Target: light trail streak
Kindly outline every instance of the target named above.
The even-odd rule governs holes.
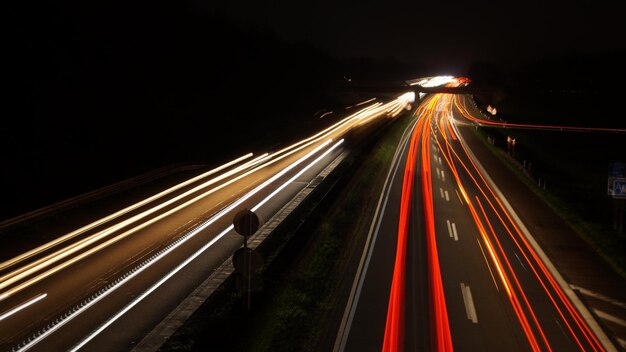
[[[433,201],[432,196],[432,185],[430,162],[430,149],[429,134],[426,125],[432,117],[433,104],[420,105],[418,121],[413,130],[407,155],[402,190],[398,228],[398,238],[395,259],[382,351],[402,351],[404,347],[404,311],[406,264],[406,248],[413,191],[416,174],[415,166],[419,155],[422,166],[420,172],[426,222],[426,234],[428,250],[429,265],[430,301],[432,309],[429,316],[433,324],[432,333],[432,343],[435,350],[444,351],[452,351],[452,343],[442,282],[435,239]],[[421,155],[417,152],[421,147]]]
[[[481,210],[484,220],[488,226],[493,239],[497,246],[503,260],[506,265],[516,287],[522,300],[531,316],[532,320],[544,343],[547,349],[551,351],[552,349],[539,322],[533,309],[513,268],[492,225],[478,196],[476,196],[476,202]],[[524,320],[528,319],[524,314]],[[518,297],[517,304],[520,305]]]
[[[182,199],[195,192],[241,171],[240,169],[247,168],[249,163],[247,163],[218,177],[210,180],[180,195],[106,229],[70,245],[24,266],[7,274],[0,278],[0,289],[4,289],[15,283],[64,259],[82,250],[95,243],[104,239],[116,231],[134,223],[161,209]],[[0,294],[0,302],[19,291],[29,286],[67,266],[67,264],[60,264],[60,265],[47,271],[32,279],[12,289],[6,291]],[[158,216],[118,236],[112,240],[105,242],[111,244],[164,217],[165,216]],[[216,188],[212,189],[191,201],[183,204],[186,206],[205,196],[227,186],[230,183],[226,183]],[[80,259],[87,257],[83,254],[65,263],[73,263]],[[262,156],[250,162],[254,165]],[[173,209],[180,211],[184,206],[180,206]],[[101,249],[107,247],[101,245],[95,248]],[[85,253],[96,253],[92,249]],[[234,178],[230,182],[234,182],[240,178]],[[170,214],[174,211],[170,211],[164,214]]]
[[[372,98],[358,103],[354,106],[357,106],[364,105],[365,104],[373,101],[377,99],[376,97]]]
[[[90,307],[139,274],[209,226],[251,197],[315,154],[327,145],[333,141],[328,140],[292,164],[261,184],[241,198],[234,202],[214,216],[195,228],[187,234],[179,241],[155,258],[135,271],[118,284],[87,304],[83,308],[59,323],[24,346],[21,350],[28,350]],[[125,307],[84,339],[78,344],[72,348],[72,352],[78,350],[127,312],[179,271],[207,249],[213,245],[227,233],[233,229],[233,225],[230,225],[215,237],[171,271]],[[311,167],[322,158],[320,156],[315,162],[310,164],[301,171],[286,182],[290,183]],[[325,156],[343,142],[343,140],[337,143],[321,156]]]
[[[420,137],[419,132],[422,128],[424,121],[423,117],[418,117],[409,141],[409,146],[406,159],[403,180],[398,231],[397,247],[387,312],[386,322],[382,350],[388,352],[396,352],[403,349],[404,335],[404,296],[405,274],[406,243],[407,239],[410,213],[410,208],[414,178],[418,143]],[[421,116],[425,112],[424,104],[416,111],[416,115]]]
[[[391,102],[383,105],[380,109],[376,109],[380,104],[370,107],[365,108],[341,122],[324,130],[319,133],[282,150],[271,155],[265,155],[256,159],[255,164],[266,166],[277,161],[276,159],[283,159],[296,152],[310,146],[314,143],[320,143],[319,141],[332,134],[340,134],[357,125],[359,120],[371,120],[373,115],[381,115],[386,112],[387,116],[396,117],[390,115],[389,111],[397,111],[396,107],[407,107],[408,93]],[[172,213],[176,208],[160,216],[143,223],[135,228],[130,230],[91,249],[87,252],[82,254],[77,258],[74,258],[61,265],[56,267],[51,271],[47,272],[46,276],[74,263],[88,255],[114,242],[127,235],[134,230],[144,227]],[[53,328],[44,329],[36,334],[35,341],[41,341],[44,337],[49,335],[54,330],[65,324],[69,319],[61,319],[61,324],[53,324]],[[303,159],[299,159],[288,168],[284,169],[269,180],[262,184],[267,185],[299,163]],[[182,242],[187,241],[188,237],[188,236],[182,241],[179,239],[169,247],[168,251],[174,248],[169,248],[173,246],[178,247]],[[331,142],[330,138],[328,141],[323,143],[316,147],[312,153],[318,150]],[[238,200],[225,209],[230,209],[241,202],[248,197],[245,197]],[[133,269],[131,276],[135,277],[137,269],[144,270],[144,266]],[[307,166],[293,177],[298,177],[311,166]],[[325,152],[324,156],[344,141],[342,139],[338,144]],[[36,343],[29,338],[27,342],[29,348]],[[184,204],[189,204],[203,196],[201,195]],[[13,290],[12,292],[3,294],[5,298],[17,291]],[[207,226],[213,220],[217,218],[214,215],[205,225]],[[275,196],[279,190],[271,193],[270,197]],[[71,317],[78,315],[72,309]],[[155,260],[151,258],[146,261],[150,264]],[[275,159],[263,164],[264,161],[271,158]],[[250,170],[245,174],[248,175],[254,171]],[[217,214],[224,214],[224,210]],[[98,296],[97,300],[101,299],[101,296]],[[96,302],[92,301],[89,306]],[[270,198],[268,196],[264,202]],[[214,239],[213,243],[219,239]],[[81,308],[79,312],[85,310]],[[20,346],[20,350],[24,349]],[[255,169],[260,169],[260,166]],[[17,289],[22,289],[22,286]],[[281,189],[286,186],[285,184]],[[107,291],[107,294],[111,291]]]
[[[532,271],[545,291],[556,310],[566,325],[572,337],[582,350],[585,350],[581,342],[563,313],[552,293],[545,284],[543,277],[547,279],[550,284],[551,289],[556,293],[560,300],[559,302],[564,305],[571,317],[585,337],[587,341],[594,351],[600,351],[604,349],[596,336],[592,333],[591,329],[583,319],[578,311],[567,297],[560,286],[545,265],[511,217],[509,213],[486,181],[471,157],[470,157],[465,145],[461,143],[462,148],[485,186],[489,191],[492,199],[499,205],[497,210],[483,189],[473,177],[472,178],[478,187],[490,206],[498,217],[503,226],[530,266]],[[515,234],[509,229],[508,222],[515,230]],[[504,214],[508,221],[507,223],[501,216],[500,213]],[[543,275],[542,277],[537,271],[537,266]],[[532,261],[526,253],[529,253],[533,259]],[[520,245],[520,240],[524,245]]]
[[[626,129],[620,128],[587,127],[573,126],[569,126],[565,125],[561,126],[551,125],[531,124],[513,123],[499,122],[476,117],[470,114],[467,108],[459,101],[460,97],[456,94],[453,99],[455,104],[455,105],[465,118],[476,123],[487,126],[505,128],[525,128],[550,130],[586,132],[615,132],[622,133],[626,132]]]
[[[1,321],[10,316],[22,310],[43,299],[48,295],[44,293],[37,296],[27,301],[0,315],[0,321]]]
[[[0,301],[5,299],[19,291],[34,284],[40,280],[49,276],[77,261],[102,249],[189,205],[225,187],[246,176],[281,160],[333,134],[340,133],[342,128],[347,129],[350,123],[360,120],[368,121],[382,113],[386,109],[392,106],[404,106],[412,97],[408,93],[387,104],[377,103],[373,106],[367,107],[317,134],[301,141],[270,155],[266,155],[255,159],[253,163],[264,163],[259,166],[248,171],[215,188],[208,191],[177,207],[139,225],[105,242],[54,267],[19,285],[0,294]],[[244,166],[240,167],[202,184],[182,194],[148,210],[82,240],[25,266],[0,278],[0,289],[4,289],[62,260],[83,250],[128,225],[132,224],[192,194],[241,171]],[[249,164],[244,164],[247,169]]]
[[[181,204],[118,235],[61,263],[56,266],[45,271],[33,278],[4,292],[0,297],[0,301],[71,265],[99,251],[146,227],[194,203],[212,193],[227,186],[267,165],[266,164],[240,175],[221,185],[195,197],[192,199]],[[83,249],[110,234],[114,230],[110,230],[86,241],[69,248],[65,251],[49,258],[48,262],[42,263],[8,280],[4,283],[0,284],[0,288],[3,288],[14,282],[50,265]],[[183,194],[156,207],[150,210],[151,213],[156,211],[173,202],[183,198],[189,194],[194,193],[195,189]],[[279,157],[284,158],[289,154]],[[278,160],[272,160],[270,164]],[[299,148],[305,148],[305,145]]]
[[[111,318],[104,324],[98,328],[69,351],[78,351],[85,345],[140,302],[145,298],[201,254],[213,245],[220,239],[235,227],[230,224],[227,228],[197,251],[142,294],[130,303],[123,309]],[[315,160],[281,185],[277,190],[282,190],[303,174],[305,172],[320,161],[336,148],[344,142],[341,140],[327,150]],[[261,206],[267,202],[279,192],[273,192],[252,208],[252,212],[258,210]],[[256,192],[272,183],[268,181],[253,191],[249,193],[246,199],[250,197]],[[234,209],[241,204],[243,200],[236,202],[229,206],[228,211]],[[207,226],[203,226],[194,232],[197,233]],[[273,182],[278,177],[269,180]],[[226,214],[225,210],[222,214]]]
[[[590,347],[595,351],[600,351],[604,350],[598,339],[565,294],[563,290],[526,238],[519,229],[502,203],[483,176],[464,144],[460,143],[466,157],[473,166],[473,171],[470,170],[452,148],[445,148],[451,154],[447,156],[443,153],[447,163],[451,165],[453,156],[461,164],[495,214],[526,261],[558,314],[567,327],[570,335],[581,350],[586,350],[563,311],[561,305],[565,308],[569,315],[585,338]],[[523,295],[527,309],[534,315],[530,304]],[[503,250],[500,248],[512,274],[513,270]],[[489,221],[477,195],[476,199],[482,209],[485,219]],[[535,317],[534,320],[538,330],[543,334],[540,326]],[[474,174],[478,174],[478,178],[482,181],[483,187],[473,175]],[[521,294],[524,294],[521,285],[516,282]],[[499,242],[495,233],[489,222],[495,240]],[[455,172],[455,177],[459,183],[461,181]],[[553,292],[558,296],[559,302],[555,298]],[[445,143],[449,144],[448,140],[444,138]],[[511,231],[510,227],[514,228],[515,232]],[[550,285],[545,284],[546,279]],[[489,194],[484,191],[485,187]],[[498,206],[494,206],[494,201]],[[443,147],[439,146],[442,151]]]
[[[417,148],[419,136],[418,132],[423,124],[423,119],[419,119],[416,127],[411,137],[409,147],[407,154],[402,189],[398,230],[398,236],[390,296],[388,306],[382,351],[387,352],[403,351],[404,333],[404,299],[406,246],[409,226],[410,210],[415,169],[415,162],[417,154]]]
[[[491,240],[487,237],[487,233],[474,207],[473,203],[466,199],[470,212],[487,248],[493,263],[494,263],[516,314],[526,336],[533,350],[541,350],[524,311],[517,293],[512,289],[511,280],[504,270],[500,257],[496,252]],[[551,349],[526,297],[503,250],[500,245],[494,230],[490,223],[485,213],[484,217],[488,224],[504,260],[519,291],[523,301],[532,317],[535,324],[542,337],[542,339],[549,350]],[[481,191],[480,186],[456,153],[450,146],[446,149],[449,154],[443,153],[448,165],[453,164],[452,159],[453,153],[457,160],[465,169]],[[457,171],[453,169],[453,173],[458,184],[460,185],[461,181]],[[482,210],[482,206],[477,195],[476,200]],[[444,137],[445,142],[448,146],[450,142]],[[466,196],[465,191],[461,192]],[[443,151],[441,145],[438,146]]]
[[[480,249],[484,259],[486,263],[493,281],[496,288],[499,292],[499,286],[491,268],[491,266],[482,246],[479,238],[476,238],[477,243]]]
[[[170,188],[114,213],[73,231],[50,242],[24,253],[4,262],[0,263],[0,270],[16,264],[35,255],[51,248],[87,231],[92,229],[116,218],[140,207],[170,193],[187,185],[203,178],[211,175],[251,157],[252,152],[242,156],[213,169],[193,178]]]
[[[433,185],[431,177],[431,172],[430,161],[431,155],[430,146],[429,129],[424,126],[422,130],[422,154],[421,158],[422,166],[422,188],[424,200],[424,205],[426,228],[426,235],[429,259],[429,277],[430,277],[432,301],[434,313],[435,327],[436,328],[435,335],[434,348],[438,351],[453,351],[452,341],[450,331],[446,303],[437,250],[433,201],[432,191]],[[429,117],[429,126],[432,118],[432,113]]]

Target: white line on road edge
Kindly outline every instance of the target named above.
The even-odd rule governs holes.
[[[482,165],[473,153],[458,130],[455,124],[451,125],[456,131],[460,141],[465,147],[469,155],[475,163],[477,167],[512,217],[522,232],[553,276],[561,288],[576,307],[584,319],[589,325],[607,351],[617,352],[617,349],[613,343],[608,337],[603,329],[599,325],[591,313],[569,286],[549,258],[538,244],[524,224],[508,202],[508,201],[496,185]]]
[[[460,283],[461,290],[464,303],[466,310],[467,318],[474,323],[478,323],[477,315],[470,288],[470,287],[465,285],[464,283]]]
[[[333,350],[335,352],[344,350],[350,330],[362,288],[376,241],[381,220],[383,216],[391,189],[391,182],[394,179],[400,164],[398,158],[407,148],[408,144],[409,132],[413,130],[419,118],[412,125],[406,129],[396,150],[391,165],[396,167],[390,167],[372,221],[365,245],[353,283],[350,294],[338,331]]]

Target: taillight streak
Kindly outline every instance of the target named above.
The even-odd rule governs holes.
[[[473,176],[472,179],[477,186],[511,238],[531,268],[555,308],[563,320],[574,339],[581,349],[584,350],[581,342],[563,313],[557,302],[550,291],[547,287],[541,275],[536,271],[535,266],[539,267],[544,276],[549,282],[551,287],[560,299],[561,304],[563,304],[574,321],[587,340],[587,341],[594,351],[600,351],[604,349],[599,341],[588,325],[582,318],[553,276],[543,263],[536,252],[511,217],[507,210],[486,181],[471,157],[470,157],[465,145],[461,142],[461,146],[473,167],[494,200],[498,205],[500,212],[495,207]],[[515,230],[516,237],[509,228],[506,221],[500,216],[501,211]],[[461,162],[468,173],[470,172],[465,165]],[[532,256],[533,260],[528,257],[526,253],[528,253]],[[520,245],[518,239],[521,240],[524,246]]]
[[[483,188],[479,184],[477,180],[453,149],[446,146],[446,150],[452,153],[445,159],[449,165],[454,164],[451,159],[454,156],[459,161],[481,193],[511,238],[513,242],[520,251],[537,279],[570,332],[571,336],[582,350],[585,350],[581,342],[563,313],[562,309],[546,285],[544,280],[540,274],[535,270],[537,266],[559,298],[561,302],[587,340],[590,346],[595,350],[603,350],[602,346],[594,334],[567,297],[548,269],[545,266],[532,246],[512,219],[510,215],[500,200],[495,194],[470,156],[464,144],[460,143],[463,150],[483,184],[489,190],[490,198],[485,192]],[[516,235],[511,231],[505,220],[500,214],[502,212],[508,221],[515,230]],[[464,114],[469,112],[459,107],[457,101],[457,108]],[[456,179],[460,187],[460,180],[457,174],[453,171]],[[498,206],[498,208],[492,203],[490,199],[494,199]],[[449,144],[448,140],[444,137],[445,143]],[[527,253],[529,253],[533,260],[528,257]],[[443,151],[442,145],[438,147]],[[525,245],[523,247],[519,241]],[[497,238],[494,232],[494,238]]]
[[[411,137],[406,159],[402,188],[400,207],[397,244],[390,295],[388,306],[382,351],[389,352],[403,351],[404,334],[404,305],[406,246],[409,226],[410,212],[416,160],[420,126],[423,126],[423,119],[419,119]]]
[[[455,105],[462,113],[463,117],[476,123],[489,126],[504,128],[525,128],[549,130],[563,130],[585,132],[589,132],[593,131],[598,132],[617,132],[621,133],[626,132],[626,129],[616,128],[587,127],[571,126],[542,125],[536,124],[509,123],[503,122],[498,122],[475,117],[470,114],[468,109],[463,104],[462,108],[458,95],[455,95]]]
[[[442,281],[437,248],[433,204],[431,171],[430,162],[431,155],[430,144],[430,129],[426,125],[422,127],[422,155],[421,159],[422,165],[422,187],[424,202],[424,206],[426,229],[426,237],[428,250],[429,264],[429,273],[431,289],[431,297],[434,314],[433,318],[435,330],[434,347],[437,351],[452,351],[453,349],[447,311],[446,302]],[[432,120],[432,113],[428,118]]]

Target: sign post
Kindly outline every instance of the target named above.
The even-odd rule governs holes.
[[[624,234],[624,203],[626,200],[626,163],[617,161],[609,163],[607,192],[614,200],[615,207],[614,218],[614,229],[620,234]]]
[[[237,285],[242,291],[246,293],[246,310],[250,309],[251,292],[259,290],[262,285],[262,280],[257,274],[263,264],[263,260],[260,254],[247,247],[247,238],[255,233],[259,227],[259,219],[257,215],[248,209],[243,209],[236,214],[233,220],[233,225],[236,232],[243,236],[243,247],[235,251],[232,258],[233,264],[238,273],[237,280]]]

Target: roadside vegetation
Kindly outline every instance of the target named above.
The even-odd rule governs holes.
[[[478,132],[486,144],[493,152],[558,214],[624,278],[626,278],[626,235],[620,234],[614,226],[616,200],[607,195],[608,166],[611,161],[619,161],[626,162],[624,151],[626,143],[626,135],[615,133],[589,133],[553,131],[519,130],[511,129],[503,130],[480,128]],[[515,112],[516,122],[526,122],[536,120],[546,124],[551,124],[555,122],[538,119],[539,113],[519,110],[524,101],[511,101],[503,106]],[[582,126],[589,120],[571,115],[568,122],[565,117],[559,117],[559,123]],[[509,136],[516,140],[514,156],[508,155],[506,140]],[[571,97],[567,103],[581,105],[580,101],[576,103],[577,97]],[[607,117],[603,116],[591,122],[596,124]],[[552,105],[551,110],[558,109]],[[527,120],[521,116],[528,116]],[[560,100],[566,100],[561,96]]]

